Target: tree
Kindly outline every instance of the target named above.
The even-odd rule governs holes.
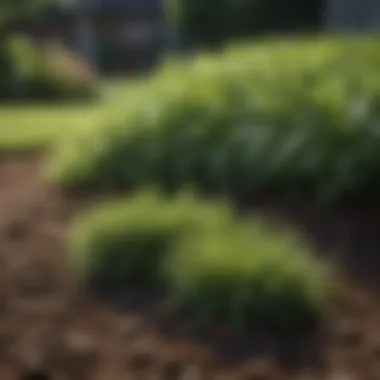
[[[216,1],[196,0],[167,0],[170,5],[167,10],[172,18],[174,13],[183,44],[193,46],[218,46],[231,39],[270,33],[281,33],[303,31],[311,31],[318,28],[321,17],[323,0],[220,0]]]
[[[45,5],[52,0],[0,0],[0,26],[2,29],[7,25],[12,22],[16,20],[31,16],[43,8],[44,4]]]
[[[7,96],[9,89],[12,74],[12,65],[7,46],[8,35],[13,24],[18,21],[34,16],[53,0],[0,0],[0,97]]]

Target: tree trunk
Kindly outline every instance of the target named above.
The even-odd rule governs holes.
[[[7,35],[1,28],[0,31],[0,98],[4,98],[10,96],[11,86],[10,76],[11,68],[11,64],[9,55],[7,49]]]
[[[2,23],[0,26],[0,99],[8,99],[12,98],[17,90],[17,79],[14,74],[15,72],[13,65],[12,58],[9,48],[9,39],[10,39],[12,30],[11,27],[12,24],[10,20],[6,23]]]

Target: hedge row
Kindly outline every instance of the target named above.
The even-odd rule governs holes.
[[[72,243],[72,260],[80,270],[85,272],[87,277],[100,279],[110,286],[137,285],[153,285],[165,290],[171,299],[188,308],[198,324],[202,326],[211,326],[223,322],[237,329],[247,329],[255,327],[286,328],[312,320],[323,313],[329,293],[326,267],[315,259],[306,246],[301,244],[289,231],[275,231],[268,225],[256,219],[238,220],[229,204],[221,200],[206,201],[190,191],[184,191],[172,199],[153,189],[146,189],[125,200],[109,203],[81,217],[73,226]]]
[[[106,116],[99,126],[88,132],[58,146],[50,171],[51,178],[68,188],[82,186],[94,189],[126,189],[156,183],[166,189],[178,189],[185,183],[192,183],[205,190],[250,195],[271,191],[294,196],[306,195],[324,201],[332,201],[373,196],[377,199],[380,188],[380,138],[379,129],[380,105],[379,42],[377,38],[349,38],[296,39],[287,41],[268,41],[251,46],[234,46],[219,55],[203,55],[189,64],[169,64],[153,79],[144,84],[136,91],[134,99],[127,107],[124,103],[115,114]]]

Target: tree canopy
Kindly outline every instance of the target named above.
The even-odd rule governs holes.
[[[322,0],[220,0],[216,2],[204,0],[166,0],[166,8],[170,23],[174,21],[184,43],[195,46],[202,45],[218,45],[230,39],[255,36],[265,34],[304,31],[309,31],[318,28],[322,11]]]
[[[0,25],[24,17],[31,16],[37,12],[42,9],[42,7],[53,0],[0,0]]]

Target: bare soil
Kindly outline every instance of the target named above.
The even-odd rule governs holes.
[[[227,328],[217,330],[206,336],[192,330],[185,318],[176,315],[151,292],[133,289],[105,300],[93,292],[85,291],[81,279],[68,265],[66,231],[71,218],[94,200],[66,196],[45,183],[41,174],[43,159],[35,154],[2,157],[0,164],[0,379],[104,380],[180,380],[275,380],[286,379],[371,380],[380,379],[380,302],[378,296],[380,285],[380,212],[376,210],[322,210],[312,205],[302,204],[278,204],[271,201],[257,205],[257,210],[268,215],[283,217],[299,226],[306,244],[313,244],[339,267],[340,273],[337,300],[317,330],[312,334],[302,327],[297,331],[290,331],[279,336],[271,336],[263,332],[254,336],[232,336]]]

